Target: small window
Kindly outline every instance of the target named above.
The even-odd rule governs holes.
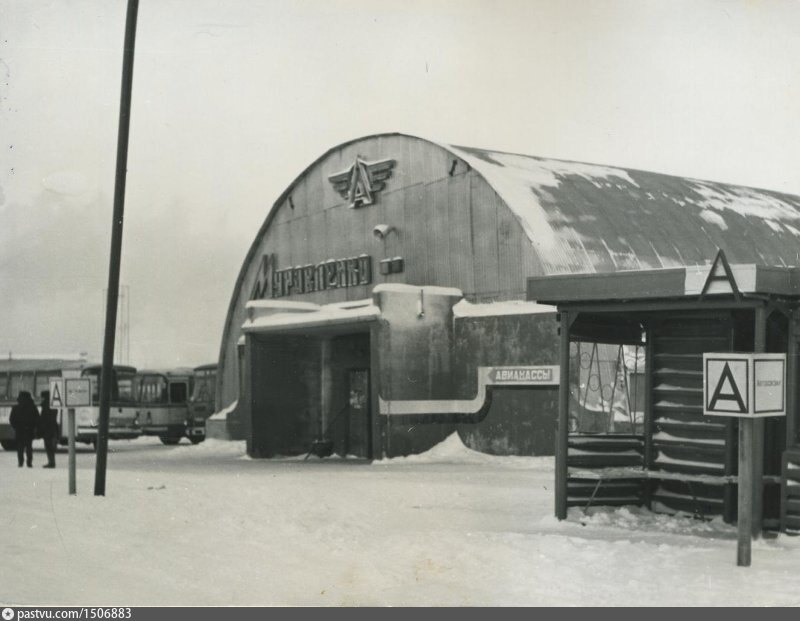
[[[0,374],[0,399],[9,399],[11,396],[8,390],[8,374],[4,372]]]
[[[18,395],[20,391],[26,391],[33,394],[34,390],[34,377],[32,372],[28,372],[24,373],[15,373],[11,375],[10,392],[13,399]]]
[[[188,392],[188,388],[186,382],[176,382],[169,385],[170,399],[170,403],[177,404],[182,404],[187,402]]]

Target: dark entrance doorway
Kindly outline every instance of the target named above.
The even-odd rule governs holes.
[[[323,391],[329,391],[330,397],[324,397],[322,410],[324,433],[325,438],[331,441],[333,452],[343,457],[352,456],[367,459],[372,458],[371,432],[370,337],[369,333],[353,333],[333,336],[329,338],[329,356],[323,356],[323,374],[329,378],[328,382],[323,381]]]
[[[347,375],[347,392],[349,398],[345,420],[344,441],[345,454],[365,458],[369,455],[370,408],[370,385],[368,369],[350,369]]]

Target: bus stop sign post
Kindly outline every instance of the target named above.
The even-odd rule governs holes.
[[[91,406],[91,384],[88,378],[51,379],[49,387],[51,398],[50,405],[54,408],[60,408],[62,426],[64,421],[62,410],[67,409],[68,463],[69,495],[76,495],[76,464],[75,441],[75,407]]]
[[[89,378],[76,378],[74,379],[65,379],[64,396],[68,412],[69,468],[69,493],[73,495],[76,494],[76,464],[75,441],[75,407],[91,406],[91,382]]]
[[[68,408],[68,450],[69,452],[68,467],[69,477],[68,490],[70,495],[77,495],[76,480],[76,464],[75,441],[75,408]]]
[[[704,405],[703,414],[709,416],[731,416],[739,418],[738,483],[738,520],[737,566],[751,566],[751,541],[754,528],[760,528],[760,524],[754,524],[754,515],[761,515],[754,505],[761,502],[754,496],[762,493],[761,480],[755,481],[756,459],[763,459],[761,447],[756,446],[755,424],[758,419],[774,416],[786,416],[786,354],[743,353],[703,353],[703,383]]]

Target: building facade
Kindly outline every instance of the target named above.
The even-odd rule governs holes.
[[[559,374],[557,325],[554,308],[526,300],[526,278],[583,272],[602,273],[705,264],[722,247],[739,262],[778,264],[794,254],[800,232],[797,199],[772,193],[657,174],[440,144],[399,133],[361,138],[332,148],[301,173],[271,207],[249,250],[233,290],[221,343],[215,414],[209,422],[209,435],[247,439],[251,456],[301,454],[311,450],[375,458],[423,451],[456,430],[473,449],[502,454],[552,454],[555,446]],[[614,346],[586,353],[591,368],[581,393],[581,407],[612,420],[633,419],[637,406],[637,351]]]

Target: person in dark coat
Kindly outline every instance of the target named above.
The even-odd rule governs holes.
[[[22,467],[24,462],[23,457],[27,457],[27,466],[32,468],[32,445],[38,423],[39,414],[30,392],[26,391],[20,391],[17,398],[17,404],[13,406],[10,415],[9,421],[15,432],[17,446],[18,460],[19,467]]]
[[[48,461],[43,467],[46,468],[55,468],[55,454],[59,435],[57,416],[57,410],[50,407],[50,391],[43,391],[41,394],[42,399],[40,408],[39,431],[44,443]]]

